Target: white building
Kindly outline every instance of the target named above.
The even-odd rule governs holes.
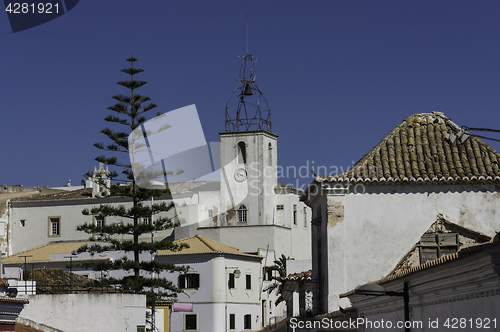
[[[486,329],[497,331],[499,327],[498,308],[500,293],[500,289],[498,281],[499,273],[500,243],[494,242],[466,248],[457,253],[443,256],[440,258],[381,279],[374,282],[388,291],[401,292],[404,288],[405,282],[409,287],[409,326],[411,331],[435,331],[453,329],[459,329],[465,331],[476,331]],[[354,290],[340,296],[344,298],[349,298],[360,319],[359,331],[366,332],[395,329],[397,324],[404,323],[404,302],[401,296],[368,296],[355,294]]]
[[[258,330],[271,319],[275,322],[277,311],[280,316],[285,308],[275,308],[276,295],[262,291],[270,282],[263,274],[266,258],[260,255],[243,253],[236,248],[201,236],[197,235],[173,242],[177,244],[184,243],[190,247],[177,252],[162,250],[152,257],[150,253],[141,254],[140,260],[153,259],[158,262],[189,266],[189,271],[184,274],[163,272],[159,275],[144,275],[151,278],[157,277],[170,279],[181,291],[170,315],[169,306],[156,310],[156,325],[160,331],[168,331],[168,325],[172,331],[196,330],[202,326],[205,331],[229,331]],[[23,275],[23,271],[42,268],[60,268],[91,279],[99,279],[103,277],[121,278],[128,275],[127,271],[94,271],[88,268],[76,266],[80,263],[98,260],[113,260],[121,258],[128,253],[114,251],[97,254],[93,256],[87,252],[72,255],[73,251],[92,242],[80,242],[75,241],[52,243],[4,258],[2,269],[2,278],[15,280],[21,289],[26,284],[31,287],[32,282]],[[53,326],[53,321],[42,319],[39,312],[33,309],[23,317],[41,324]],[[99,293],[99,288],[94,289],[90,286],[81,287],[73,277],[74,283],[71,293]],[[180,305],[186,305],[190,308],[188,312],[175,310]],[[44,293],[36,298],[37,303],[44,303]],[[35,295],[36,291],[29,287],[29,295]],[[59,293],[58,289],[54,288],[54,292]],[[65,299],[61,296],[56,299]],[[131,253],[127,255],[132,259]]]
[[[185,274],[167,274],[159,276],[170,279],[184,291],[178,295],[178,301],[174,305],[171,317],[171,331],[194,331],[201,330],[209,332],[228,331],[259,330],[262,326],[263,320],[267,321],[269,306],[273,299],[269,300],[266,293],[262,293],[262,288],[265,282],[262,278],[263,257],[256,255],[242,253],[238,249],[207,238],[196,235],[173,243],[188,243],[189,248],[177,252],[159,251],[154,260],[159,262],[180,265],[189,265],[191,269]]]
[[[322,314],[351,306],[347,298],[339,299],[339,295],[367,282],[387,276],[406,254],[413,250],[415,245],[435,221],[438,215],[460,226],[491,237],[500,230],[499,219],[500,203],[498,199],[500,182],[499,153],[477,138],[463,131],[441,112],[414,114],[405,120],[348,171],[340,175],[328,176],[317,176],[301,198],[313,209],[312,251],[313,263],[313,280],[317,281],[314,294],[316,314]]]

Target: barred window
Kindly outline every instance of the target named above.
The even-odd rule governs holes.
[[[49,220],[49,235],[52,236],[60,236],[60,218],[58,217],[50,217]]]
[[[98,227],[103,227],[105,224],[105,217],[103,216],[97,216],[93,217],[95,218],[95,225]]]
[[[245,205],[241,205],[238,209],[238,221],[244,223],[248,222],[247,221],[247,209]]]

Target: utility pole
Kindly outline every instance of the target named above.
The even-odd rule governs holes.
[[[27,289],[26,275],[26,271],[27,257],[32,257],[32,255],[23,255],[25,256],[20,255],[20,256],[17,257],[24,257],[24,266],[23,279],[25,283],[25,288],[24,290],[26,295],[28,294]]]

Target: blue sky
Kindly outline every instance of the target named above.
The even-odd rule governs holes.
[[[3,67],[0,93],[2,97],[2,155],[0,183],[29,186],[61,186],[70,178],[76,186],[97,163],[93,159],[102,153],[92,145],[96,142],[108,142],[100,130],[109,125],[102,119],[111,112],[106,108],[114,104],[113,95],[127,91],[115,83],[128,77],[119,71],[129,66],[125,59],[132,55],[140,61],[136,65],[146,71],[136,77],[149,82],[139,92],[150,97],[162,113],[195,103],[208,141],[217,141],[219,132],[224,131],[224,111],[226,103],[237,83],[234,79],[239,69],[238,56],[246,53],[245,14],[249,22],[249,52],[258,58],[256,65],[259,87],[266,97],[272,112],[273,130],[278,136],[278,163],[282,166],[320,166],[346,168],[363,156],[405,118],[415,113],[441,111],[460,126],[500,128],[499,98],[500,56],[500,2],[496,1],[286,1],[180,1],[84,0],[68,13],[43,25],[13,34],[6,13],[0,15],[1,56]],[[303,185],[312,179],[295,179],[290,175],[283,183]],[[498,150],[500,145],[488,142]],[[303,176],[311,174],[303,168]]]

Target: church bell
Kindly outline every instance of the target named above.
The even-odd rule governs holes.
[[[249,96],[253,95],[251,88],[248,83],[245,86],[244,92],[240,95]]]

